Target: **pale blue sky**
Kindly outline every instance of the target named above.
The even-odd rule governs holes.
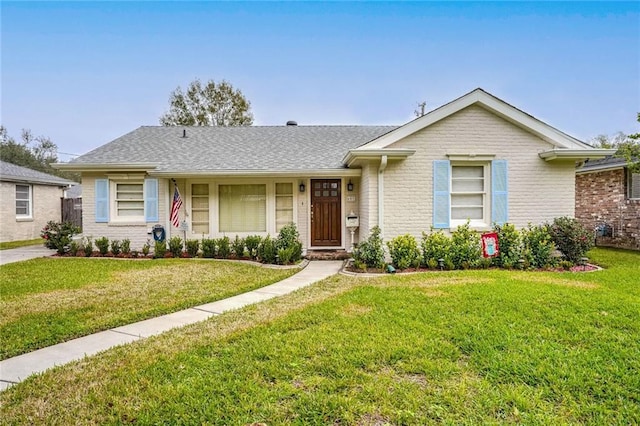
[[[52,138],[62,152],[82,154],[142,125],[157,125],[159,116],[167,110],[169,93],[179,85],[184,88],[193,78],[228,80],[251,100],[256,125],[281,125],[292,119],[301,124],[402,124],[412,118],[418,102],[425,100],[428,111],[480,87],[555,127],[585,141],[599,134],[639,131],[635,118],[640,108],[640,3],[464,2],[317,3],[161,2],[1,2],[1,123],[17,138],[22,127]]]

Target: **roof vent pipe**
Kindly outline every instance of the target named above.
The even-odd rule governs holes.
[[[291,120],[286,122],[286,126],[296,126],[298,125],[296,121]]]
[[[183,129],[183,133],[182,137],[184,138],[188,137],[186,135],[186,129]]]

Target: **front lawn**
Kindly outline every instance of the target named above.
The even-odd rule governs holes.
[[[225,298],[271,284],[291,275],[298,270],[278,270],[237,263],[200,260],[130,260],[62,258],[32,260],[0,266],[0,360],[84,335]]]
[[[43,239],[41,238],[30,240],[24,240],[5,242],[0,242],[0,250],[4,250],[23,247],[38,245],[43,245]]]
[[[344,424],[367,425],[398,424],[471,424],[502,423],[543,424],[639,424],[640,420],[640,253],[598,249],[589,253],[592,260],[610,269],[592,273],[517,272],[500,270],[439,272],[365,279],[338,275],[301,291],[109,351],[32,378],[0,394],[0,416],[6,424],[105,424],[128,423],[151,424]]]

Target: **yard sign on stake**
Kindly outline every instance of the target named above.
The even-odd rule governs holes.
[[[484,258],[495,257],[499,255],[499,250],[498,237],[497,233],[486,233],[481,235],[482,249],[482,253]]]

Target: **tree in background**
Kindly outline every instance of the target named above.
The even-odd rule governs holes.
[[[164,126],[247,126],[253,124],[253,115],[250,110],[250,103],[239,89],[234,89],[232,85],[224,80],[219,83],[209,80],[204,87],[198,78],[189,84],[187,91],[183,93],[180,86],[170,94],[170,111],[160,117],[160,123]]]
[[[615,156],[626,160],[628,168],[634,173],[640,173],[640,133],[626,135],[621,132],[619,132],[611,137],[604,135],[599,135],[591,140],[590,144],[597,148],[617,149]],[[637,115],[637,120],[640,124],[640,112]]]
[[[43,136],[34,137],[29,129],[22,129],[21,136],[22,142],[17,142],[14,138],[9,135],[7,130],[4,126],[0,126],[0,160],[17,165],[72,180],[79,181],[79,176],[74,173],[64,172],[53,168],[50,164],[58,162],[57,154],[58,150],[57,145],[50,138]]]

